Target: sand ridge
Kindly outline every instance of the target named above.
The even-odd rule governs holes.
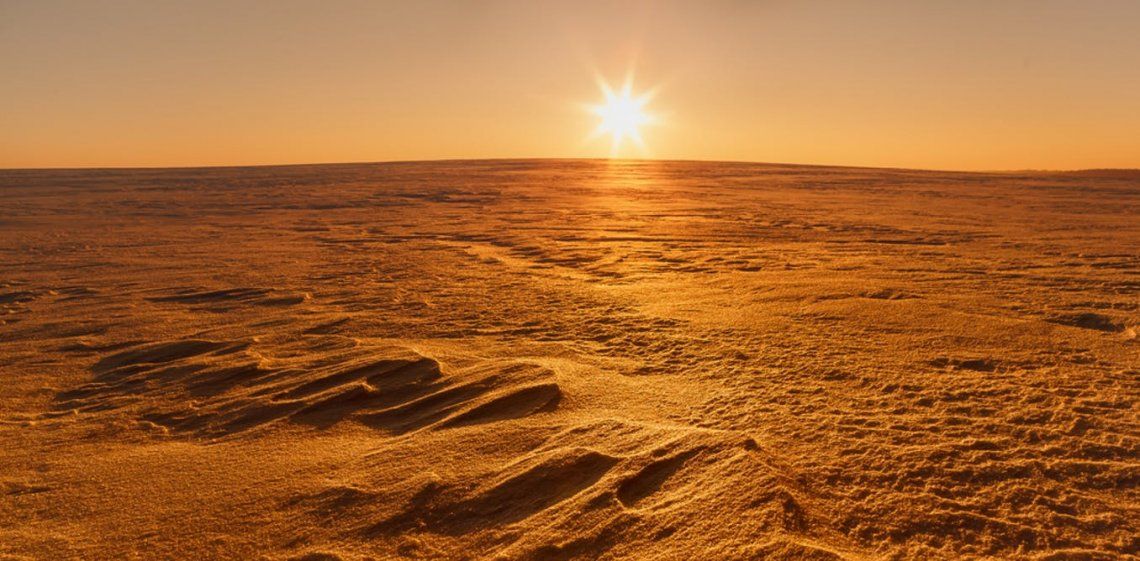
[[[1128,559],[1140,554],[1137,399],[1140,395],[1140,175],[1130,172],[980,174],[731,163],[527,160],[159,170],[0,171],[0,554],[16,559],[683,559]]]

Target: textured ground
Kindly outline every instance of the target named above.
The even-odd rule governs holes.
[[[737,164],[499,161],[264,168],[109,171],[0,171],[0,559],[558,559],[746,560],[983,559],[1068,560],[1135,559],[1140,546],[1140,173],[972,174]]]

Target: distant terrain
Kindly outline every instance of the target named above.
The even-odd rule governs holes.
[[[534,560],[871,560],[984,559],[1062,561],[1136,559],[1140,543],[1140,171],[965,173],[733,163],[531,160],[187,169],[0,171],[0,559]]]

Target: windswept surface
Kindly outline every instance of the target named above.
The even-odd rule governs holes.
[[[0,172],[0,559],[469,559],[794,560],[1003,559],[1048,561],[1132,559],[1140,552],[1140,173],[984,174],[678,162],[490,161],[262,168]]]

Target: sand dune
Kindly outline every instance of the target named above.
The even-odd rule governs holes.
[[[985,174],[694,162],[477,161],[216,169],[0,171],[0,559],[254,559],[315,561],[381,559],[721,559],[732,560],[1013,559],[1042,561],[1132,559],[1140,554],[1140,173],[1124,171]]]

